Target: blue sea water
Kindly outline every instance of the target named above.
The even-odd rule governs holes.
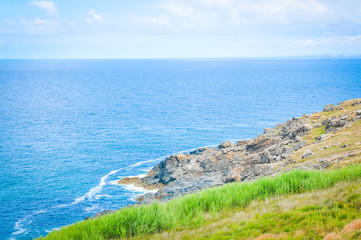
[[[115,185],[114,181],[125,176],[143,174],[167,155],[203,146],[215,145],[223,141],[253,138],[267,127],[271,127],[292,117],[321,110],[324,105],[361,97],[361,60],[351,59],[273,60],[199,59],[195,60],[0,60],[0,239],[29,239],[45,235],[51,230],[83,219],[105,209],[116,209],[130,204],[141,191]]]

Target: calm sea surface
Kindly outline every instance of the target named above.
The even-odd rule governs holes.
[[[271,127],[292,117],[321,110],[324,105],[361,97],[361,60],[330,59],[316,60],[248,60],[220,59],[214,60],[0,60],[0,239],[29,239],[45,235],[51,230],[83,219],[105,209],[116,209],[132,203],[141,190],[126,188],[113,184],[116,179],[126,176],[143,174],[167,155],[203,146],[215,145],[223,141],[253,138],[267,127]]]

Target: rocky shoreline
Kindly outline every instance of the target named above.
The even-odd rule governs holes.
[[[142,178],[134,177],[128,177],[120,180],[118,184],[130,184],[147,189],[160,189],[155,193],[149,193],[137,197],[136,200],[141,204],[151,203],[155,200],[166,201],[182,195],[199,191],[203,189],[222,185],[230,182],[239,181],[249,181],[266,176],[271,176],[297,168],[305,169],[309,170],[314,169],[325,169],[335,162],[343,160],[346,156],[341,155],[332,159],[320,159],[312,164],[308,162],[296,164],[292,156],[295,152],[312,143],[308,143],[303,137],[311,130],[315,128],[324,128],[325,132],[314,140],[317,142],[324,141],[330,133],[334,133],[343,128],[350,127],[353,122],[361,119],[361,109],[351,113],[347,113],[339,117],[334,116],[327,118],[321,122],[317,121],[317,114],[307,115],[305,114],[301,117],[295,117],[282,124],[278,124],[273,128],[264,129],[264,133],[250,140],[241,140],[236,143],[226,142],[219,144],[217,148],[201,148],[189,153],[185,154],[172,155],[159,163],[149,171],[146,176]],[[324,112],[337,111],[342,111],[344,102],[336,106],[330,103],[324,107]],[[302,159],[306,159],[314,154],[310,149],[302,154]],[[360,105],[361,101],[353,101],[352,106]]]
[[[338,139],[337,135],[340,130],[351,128],[355,122],[360,123],[361,117],[361,98],[335,104],[327,104],[321,113],[305,114],[301,117],[294,117],[283,124],[279,123],[273,128],[264,128],[264,133],[250,140],[241,140],[235,143],[229,142],[223,142],[216,147],[200,148],[194,151],[170,156],[156,165],[143,177],[127,177],[118,181],[119,184],[129,184],[149,190],[159,190],[155,193],[147,193],[136,198],[137,204],[148,204],[156,200],[165,201],[204,189],[221,185],[231,182],[251,181],[266,176],[272,176],[295,169],[311,170],[318,169],[325,169],[335,164],[343,164],[345,160],[361,154],[360,147],[351,148],[341,140],[332,146],[326,144],[335,142],[330,138]],[[324,149],[330,148],[341,149],[324,156],[314,158],[316,153],[311,150],[312,146]],[[95,215],[97,217],[112,212],[111,210],[106,210]],[[360,127],[356,126],[356,132]],[[361,143],[353,143],[359,145]]]

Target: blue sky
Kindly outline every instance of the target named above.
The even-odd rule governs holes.
[[[56,0],[52,1],[0,0],[0,58],[194,58],[201,57],[266,57],[289,56],[350,55],[361,55],[361,0],[203,0],[101,0]]]

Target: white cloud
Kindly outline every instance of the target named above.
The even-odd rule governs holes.
[[[30,6],[34,6],[42,9],[46,11],[51,14],[53,14],[57,12],[57,6],[53,3],[55,2],[49,1],[33,1],[29,2],[29,4]]]
[[[308,24],[317,24],[326,22],[331,19],[334,19],[334,15],[326,4],[318,0],[160,0],[160,2],[154,5],[154,15],[140,15],[134,14],[130,16],[130,22],[137,24],[135,25],[154,26],[157,30],[162,29],[165,31],[179,32],[183,31],[202,32],[244,32],[248,30],[252,31],[258,26],[268,31],[273,27],[275,32],[284,25],[298,24],[301,26]]]
[[[322,38],[317,38],[313,39],[313,38],[297,40],[293,42],[293,45],[300,46],[316,46],[335,45],[340,45],[351,44],[359,42],[361,42],[361,35],[345,35],[343,36],[337,36]]]
[[[20,18],[20,22],[23,27],[22,26],[22,31],[29,34],[53,34],[58,32],[60,25],[57,21],[36,18],[32,20],[27,20]]]
[[[303,21],[313,20],[315,17],[320,18],[323,14],[327,13],[328,9],[326,5],[316,0],[263,0],[259,1],[243,0],[242,1],[236,0],[200,0],[199,7],[202,7],[206,10],[225,14],[224,17],[228,18],[234,23],[249,23],[253,24],[274,23],[286,23],[294,21],[294,20]],[[189,4],[195,4],[196,0],[190,0]]]
[[[189,6],[176,3],[172,2],[162,2],[157,5],[158,8],[174,15],[184,16],[185,17],[190,16],[193,14],[195,14],[195,10],[191,7]]]
[[[98,15],[95,11],[96,10],[92,9],[90,11],[89,9],[88,15],[85,20],[89,23],[94,24],[92,23],[102,22],[103,20],[102,16]]]
[[[164,15],[154,16],[140,16],[132,14],[130,17],[129,21],[135,25],[144,26],[154,26],[158,27],[161,26],[165,26],[169,24],[170,23],[169,18],[169,17]]]

